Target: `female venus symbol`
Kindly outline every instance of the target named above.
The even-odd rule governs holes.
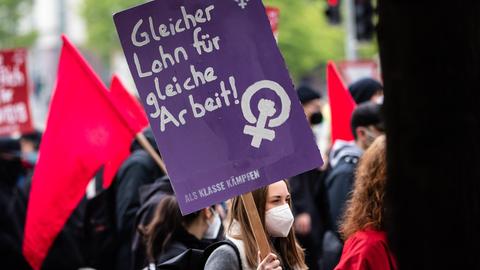
[[[259,81],[248,87],[242,97],[241,102],[241,108],[244,118],[251,124],[257,124],[254,126],[245,124],[243,133],[252,136],[252,140],[251,145],[256,148],[260,147],[262,140],[267,139],[265,140],[273,141],[275,137],[275,131],[272,129],[267,129],[280,126],[289,118],[291,107],[291,101],[288,95],[282,86],[273,81],[267,80]],[[274,115],[276,111],[274,101],[267,99],[261,99],[258,104],[259,115],[258,119],[252,114],[250,103],[253,95],[262,89],[268,89],[273,91],[280,97],[281,105],[281,113],[274,119],[270,119],[267,126],[267,120]]]

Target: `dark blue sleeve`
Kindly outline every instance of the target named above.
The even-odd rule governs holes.
[[[352,191],[352,187],[354,179],[354,170],[347,167],[343,167],[336,171],[332,171],[332,173],[327,179],[327,196],[329,211],[329,216],[332,228],[336,232],[338,232],[340,222],[344,212],[345,208],[345,204],[349,197],[350,192]]]

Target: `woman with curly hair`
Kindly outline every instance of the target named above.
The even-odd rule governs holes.
[[[346,209],[340,229],[341,236],[346,240],[341,259],[335,270],[397,270],[397,265],[396,260],[387,243],[385,228],[385,204],[384,199],[387,174],[386,173],[386,141],[385,136],[379,136],[364,154],[361,159],[357,170],[353,193],[351,198],[347,203]]]

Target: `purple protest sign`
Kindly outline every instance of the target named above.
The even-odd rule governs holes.
[[[115,14],[114,19],[124,52],[166,166],[183,214],[186,214],[277,181],[290,177],[319,166],[323,163],[312,133],[297,97],[283,59],[278,49],[263,5],[260,0],[241,1],[229,0],[157,0]]]

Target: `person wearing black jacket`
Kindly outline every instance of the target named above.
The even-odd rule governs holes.
[[[31,269],[22,253],[23,236],[27,211],[28,200],[31,184],[31,174],[28,173],[29,168],[26,168],[21,151],[20,141],[11,139],[0,139],[0,253],[2,260],[1,264],[3,269]],[[42,264],[42,270],[73,269],[77,269],[85,266],[85,262],[83,254],[83,216],[85,201],[82,199],[58,234],[48,252]]]
[[[318,207],[322,207],[326,204],[319,202],[324,200],[324,194],[321,183],[324,176],[323,172],[319,169],[314,169],[293,177],[289,181],[295,218],[294,226],[297,238],[300,243],[305,250],[305,261],[310,270],[317,270],[320,251],[321,238],[323,234],[323,221],[322,214],[326,211],[321,211]],[[303,107],[307,119],[312,126],[322,122],[323,117],[320,111],[321,107],[320,101],[321,97],[316,91],[307,86],[303,86],[296,90]]]
[[[146,151],[140,145],[135,139],[131,147],[131,154],[118,170],[114,184],[115,194],[115,219],[117,238],[119,245],[116,257],[116,263],[115,270],[130,269],[132,264],[132,253],[131,248],[135,230],[135,220],[136,214],[140,207],[140,203],[139,190],[141,186],[153,183],[154,180],[164,175],[164,173]],[[143,133],[147,139],[154,148],[156,148],[153,132],[149,128]]]
[[[190,214],[182,216],[175,196],[169,195],[165,195],[160,201],[157,207],[150,223],[145,226],[140,226],[140,230],[145,244],[148,261],[148,263],[157,265],[177,256],[188,249],[198,249],[202,250],[212,243],[211,239],[217,238],[222,224],[220,217],[212,207],[206,208]]]
[[[148,264],[148,261],[146,252],[142,237],[138,228],[146,227],[151,222],[155,212],[156,207],[165,196],[174,194],[170,181],[167,175],[155,180],[154,183],[140,187],[139,196],[140,194],[140,208],[137,212],[135,222],[135,233],[132,244],[133,259],[132,270],[138,270]]]
[[[21,191],[17,186],[18,181],[25,175],[25,171],[22,165],[19,154],[20,150],[20,145],[17,140],[7,139],[0,139],[0,252],[2,259],[2,268],[9,269],[31,269],[22,255],[23,230],[26,211],[26,200],[22,199]]]

